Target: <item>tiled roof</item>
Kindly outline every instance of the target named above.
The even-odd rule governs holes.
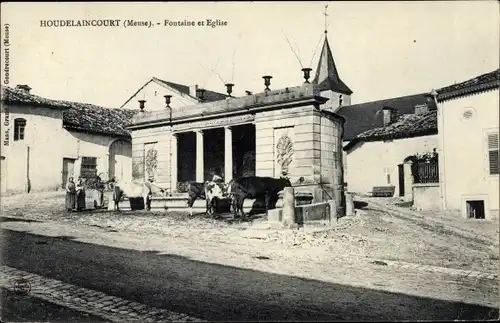
[[[63,126],[68,129],[83,132],[97,133],[106,135],[130,137],[130,133],[126,128],[138,110],[118,109],[110,109],[90,104],[58,100],[49,99],[8,87],[2,86],[2,101],[11,104],[42,106],[52,108],[63,109]]]
[[[318,63],[314,80],[313,81],[314,84],[318,84],[321,90],[330,90],[349,95],[353,93],[345,83],[341,80],[335,64],[331,50],[326,36],[325,34],[325,39]]]
[[[1,85],[1,98],[2,102],[14,104],[21,104],[38,105],[47,106],[53,108],[66,109],[70,107],[62,101],[52,100],[48,99],[35,95],[29,93],[22,90],[12,88]]]
[[[190,91],[189,86],[184,85],[172,82],[162,80],[155,77],[156,78],[153,78],[167,86],[171,87],[184,94],[189,95],[190,95]],[[204,102],[210,102],[223,100],[227,98],[227,95],[209,90],[205,90],[204,95]]]
[[[361,133],[378,127],[383,126],[383,115],[382,110],[384,106],[388,106],[397,109],[398,115],[413,114],[415,110],[414,108],[416,105],[429,104],[429,110],[436,109],[435,104],[433,100],[428,100],[429,98],[425,93],[406,96],[370,102],[341,107],[337,112],[346,119],[344,136],[344,140],[347,141],[351,140]]]
[[[463,82],[445,87],[437,90],[438,95],[437,98],[438,102],[440,102],[459,97],[493,89],[499,87],[500,83],[500,69],[495,70],[497,71],[493,71]]]
[[[84,132],[97,133],[108,135],[130,137],[130,131],[126,128],[131,122],[133,117],[139,110],[109,108],[105,108],[89,104],[76,104],[71,108],[63,113],[63,126],[68,129]]]
[[[432,110],[421,114],[409,114],[400,116],[396,121],[388,125],[372,129],[359,134],[356,138],[350,141],[343,149],[346,151],[353,147],[357,142],[364,141],[375,141],[384,140],[399,139],[438,134],[437,119],[437,110]]]

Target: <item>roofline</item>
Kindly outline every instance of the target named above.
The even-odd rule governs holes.
[[[6,102],[4,98],[1,99],[2,105],[9,105],[28,106],[34,106],[45,107],[51,109],[68,110],[72,107],[68,107],[59,105],[54,105],[41,103],[31,102],[17,102],[15,101],[11,102],[7,101]],[[42,98],[47,100],[51,100],[52,99]],[[72,102],[75,103],[79,103],[77,102]]]
[[[190,94],[186,94],[166,84],[167,81],[165,81],[153,76],[153,77],[142,86],[124,103],[118,108],[122,108],[128,103],[145,87],[150,83],[153,82],[165,88],[167,88],[173,92],[178,94],[179,95],[184,97],[187,96],[187,97],[197,101],[199,100],[195,97],[191,96]]]
[[[278,105],[274,102],[267,102],[265,103],[256,103],[241,109],[229,112],[225,111],[218,111],[214,113],[210,113],[198,115],[193,115],[172,119],[166,118],[155,120],[146,120],[132,123],[126,128],[130,130],[136,130],[149,127],[170,126],[176,124],[182,124],[196,121],[216,119],[225,116],[232,116],[248,114],[250,109],[252,113],[264,110],[274,110],[281,109],[284,105]],[[294,107],[307,105],[309,103],[318,103],[325,104],[329,99],[316,95],[312,95],[307,97],[299,97],[286,102],[286,107]],[[334,114],[344,120],[346,119],[336,113],[330,112],[330,114]]]
[[[153,81],[153,78],[152,78],[148,81],[135,92],[128,100],[119,107],[120,109],[124,107],[127,103],[131,101],[133,97],[134,97],[147,85]]]
[[[489,82],[474,86],[469,86],[466,88],[458,89],[454,91],[445,92],[441,95],[438,90],[437,100],[439,103],[447,101],[464,97],[491,91],[500,88],[500,82],[498,79]]]
[[[438,134],[438,128],[430,129],[423,131],[419,131],[410,135],[405,135],[387,136],[389,135],[381,136],[377,136],[361,137],[363,138],[357,137],[349,141],[347,145],[343,147],[343,151],[347,152],[353,148],[357,143],[362,142],[374,142],[388,140],[406,139],[410,138],[421,137],[429,136]]]
[[[108,132],[104,131],[90,130],[83,129],[77,126],[70,124],[64,124],[63,122],[63,128],[69,131],[73,131],[81,133],[97,134],[105,136],[110,136],[122,138],[126,138],[131,139],[131,135],[130,134],[126,135],[122,134]]]
[[[422,92],[422,93],[406,95],[395,97],[384,99],[375,100],[366,102],[348,105],[342,106],[341,109],[344,108],[360,106],[362,105],[375,103],[377,102],[391,100],[405,98],[416,96],[425,96],[430,94],[427,92]]]
[[[152,80],[156,83],[164,87],[168,87],[170,89],[174,92],[182,96],[186,96],[195,100],[195,101],[199,101],[198,98],[195,97],[189,94],[189,93],[187,94],[180,91],[167,84],[163,84],[169,82],[160,79],[154,76]],[[179,85],[181,85],[180,83]]]

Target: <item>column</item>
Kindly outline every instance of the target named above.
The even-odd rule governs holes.
[[[345,208],[346,216],[356,215],[355,214],[355,210],[354,206],[353,197],[351,193],[347,193],[345,194],[346,204]]]
[[[411,165],[412,167],[412,162],[410,161],[405,163],[404,164],[404,201],[407,202],[413,201],[413,179]]]
[[[297,228],[298,224],[296,223],[295,210],[295,196],[293,187],[285,187],[284,190],[283,196],[282,223],[285,228]]]
[[[225,146],[224,159],[225,157],[224,166],[225,167],[224,174],[224,179],[226,183],[230,181],[233,177],[233,157],[232,136],[232,131],[231,127],[227,126],[229,127],[225,127]]]
[[[171,140],[171,158],[170,169],[171,177],[170,175],[171,183],[171,193],[176,191],[177,189],[178,173],[178,134],[172,133]]]
[[[204,182],[204,143],[203,132],[202,130],[198,130],[197,132],[196,130],[196,182]]]

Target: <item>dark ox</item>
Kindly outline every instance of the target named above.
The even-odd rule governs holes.
[[[256,199],[263,198],[265,202],[266,213],[271,205],[274,205],[278,198],[278,193],[286,187],[292,187],[291,182],[285,178],[279,178],[250,176],[248,177],[242,177],[231,181],[229,185],[230,187],[230,194],[232,198],[232,206],[235,218],[238,216],[238,211],[240,211],[244,220],[246,216],[243,210],[243,206],[245,198],[252,199]]]
[[[217,199],[221,199],[225,197],[227,189],[226,185],[222,183],[217,183],[213,181],[208,181],[204,183],[196,182],[188,182],[188,198],[187,205],[190,209],[190,215],[194,214],[192,208],[194,203],[197,198],[205,199],[206,203],[206,214],[215,214],[215,210]]]

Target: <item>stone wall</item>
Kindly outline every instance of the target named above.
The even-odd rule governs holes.
[[[322,184],[321,191],[323,195],[322,200],[330,200],[335,199],[339,205],[342,205],[343,193],[343,160],[342,147],[343,125],[342,119],[334,117],[333,115],[328,115],[323,111],[320,121],[320,126],[315,128],[319,130],[321,141],[321,152],[320,183]]]
[[[440,188],[439,183],[427,183],[425,184],[413,184],[413,206],[418,210],[437,211],[441,210],[440,195]]]
[[[314,149],[319,150],[319,145],[314,146],[314,132],[313,125],[315,121],[313,114],[314,107],[310,105],[311,106],[297,107],[284,110],[264,111],[256,114],[255,118],[256,138],[256,176],[275,176],[276,160],[276,129],[288,128],[292,134],[293,150],[293,161],[290,168],[290,178],[292,183],[298,181],[300,177],[304,177],[304,180],[309,183],[314,183],[313,170],[313,164],[318,164],[319,158],[317,153],[315,157]],[[315,141],[319,141],[318,137]]]
[[[146,179],[145,164],[145,158],[147,153],[146,149],[154,147],[157,152],[157,163],[155,181],[163,187],[170,187],[170,183],[171,173],[170,169],[171,147],[171,142],[172,138],[171,131],[169,126],[164,126],[162,127],[150,128],[132,131],[132,164],[133,172],[132,176],[134,181],[142,181]]]

